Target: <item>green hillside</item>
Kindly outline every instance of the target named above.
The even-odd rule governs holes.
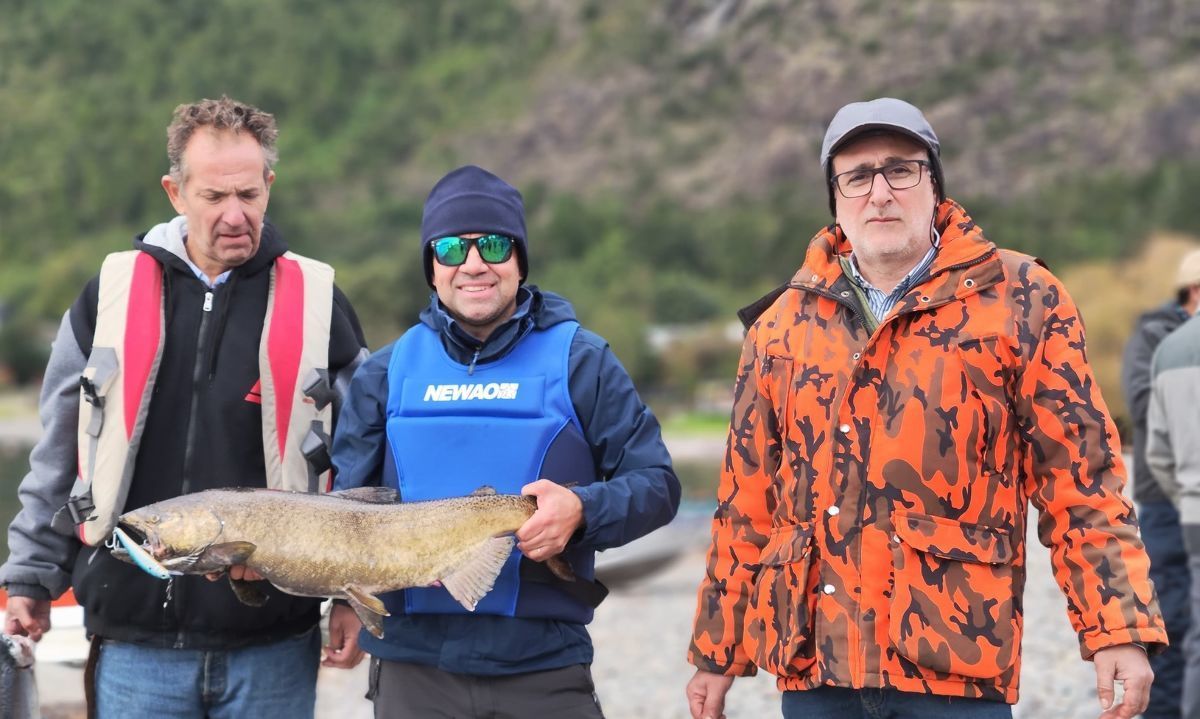
[[[645,338],[648,325],[719,319],[790,275],[814,229],[830,220],[815,158],[825,124],[841,103],[884,94],[921,104],[943,138],[949,193],[966,205],[995,240],[1045,257],[1053,265],[1128,257],[1157,229],[1200,234],[1200,135],[1195,129],[1200,110],[1200,10],[1191,2],[915,0],[899,4],[877,0],[671,0],[661,3],[608,0],[420,1],[386,4],[361,0],[211,0],[207,2],[0,0],[0,303],[7,317],[0,338],[11,355],[31,329],[62,314],[105,251],[127,247],[131,237],[171,213],[157,181],[166,168],[164,130],[175,104],[226,93],[277,114],[281,130],[279,167],[269,212],[294,248],[334,263],[377,348],[409,324],[427,296],[416,252],[421,203],[431,183],[464,161],[482,164],[522,186],[529,205],[533,281],[571,296],[585,321],[609,338],[639,380],[655,381],[673,372],[655,361]]]

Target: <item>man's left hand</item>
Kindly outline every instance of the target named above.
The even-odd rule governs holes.
[[[1098,695],[1103,712],[1099,719],[1132,719],[1142,713],[1148,705],[1150,687],[1154,676],[1144,649],[1131,643],[1100,649],[1093,657],[1097,679]],[[1122,681],[1124,689],[1122,702],[1114,706],[1114,681]]]
[[[362,625],[353,608],[335,602],[331,610],[329,621],[329,644],[323,647],[323,666],[351,669],[363,659],[364,651],[358,646],[358,638]]]
[[[570,489],[546,479],[539,479],[522,487],[520,494],[534,496],[537,500],[537,510],[517,531],[518,547],[531,560],[542,562],[561,553],[572,536],[583,520],[583,508],[581,499]]]

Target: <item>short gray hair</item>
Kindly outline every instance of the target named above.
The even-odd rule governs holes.
[[[218,100],[204,99],[195,103],[178,105],[175,109],[173,119],[167,130],[167,149],[170,176],[177,182],[182,182],[183,174],[182,155],[190,139],[197,129],[208,127],[218,130],[249,133],[258,143],[262,149],[265,161],[264,178],[269,174],[278,159],[278,153],[275,145],[278,134],[274,116],[250,105],[236,101],[224,95]]]

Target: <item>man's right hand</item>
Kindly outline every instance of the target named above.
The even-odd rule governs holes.
[[[733,682],[735,677],[722,675],[698,669],[685,690],[692,719],[725,719],[724,711],[725,697]]]
[[[4,632],[10,635],[28,636],[36,642],[51,628],[50,615],[51,601],[21,596],[9,596],[5,615]]]

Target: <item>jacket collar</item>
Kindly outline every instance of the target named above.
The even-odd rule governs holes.
[[[962,207],[948,198],[937,206],[934,225],[941,237],[941,243],[925,278],[914,285],[902,303],[931,306],[990,287],[1000,280],[1002,269],[996,253],[996,247],[983,233]],[[851,247],[840,227],[835,224],[822,229],[811,241],[803,264],[793,277],[788,286],[828,294],[841,291],[834,284],[846,282],[838,257],[850,254]]]
[[[156,225],[146,232],[134,239],[133,246],[152,255],[162,264],[189,274],[193,273],[188,264],[185,246],[187,231],[187,219],[181,215],[167,222]],[[242,265],[234,269],[235,274],[252,275],[270,267],[277,258],[288,251],[286,243],[276,228],[268,221],[264,220],[259,247],[255,255]]]
[[[940,246],[924,278],[917,281],[905,296],[898,301],[894,314],[920,307],[933,307],[993,286],[1003,278],[1003,267],[994,244],[984,236],[982,231],[959,204],[947,198],[935,210],[935,228],[940,236]],[[832,224],[819,231],[810,242],[802,265],[789,281],[738,312],[739,317],[747,328],[782,295],[789,289],[810,291],[837,299],[851,296],[850,279],[844,275],[839,258],[850,254],[852,248],[839,225]]]

